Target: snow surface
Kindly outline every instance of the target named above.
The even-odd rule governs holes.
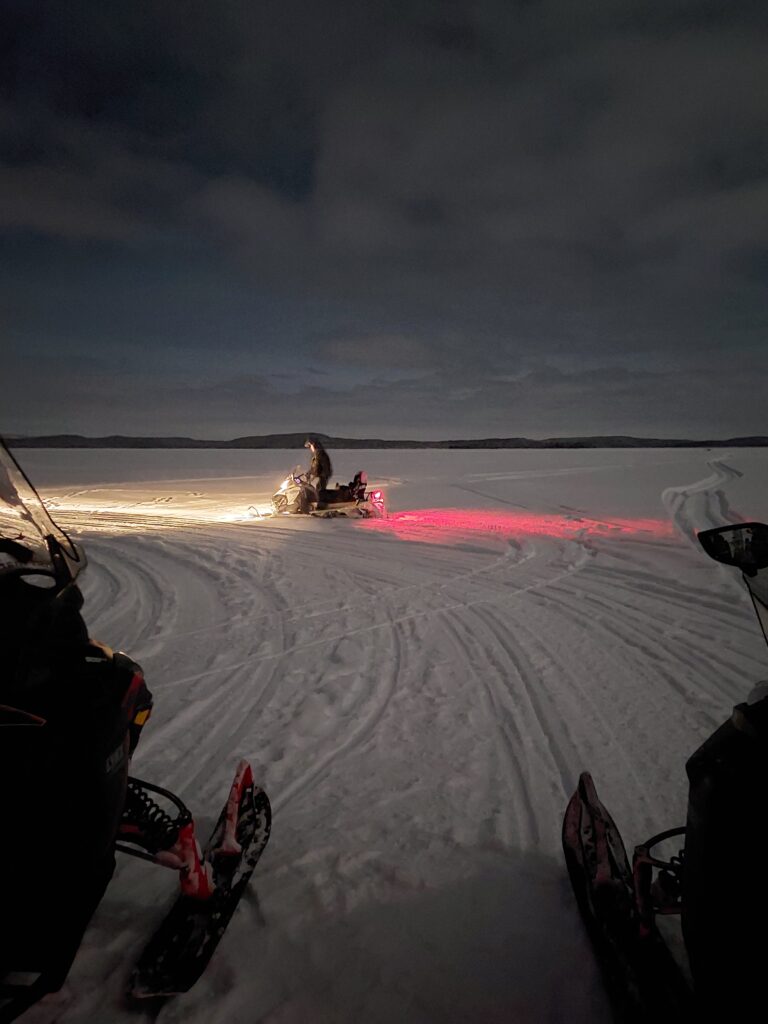
[[[134,760],[134,773],[177,790],[198,816],[203,836],[213,824],[240,756],[248,758],[273,801],[273,834],[251,886],[203,980],[188,994],[147,1010],[126,1010],[121,999],[131,965],[176,892],[172,873],[123,858],[90,928],[65,988],[24,1015],[29,1024],[100,1022],[327,1024],[331,1022],[603,1022],[610,1019],[598,974],[569,889],[560,851],[561,816],[581,770],[589,767],[629,846],[685,818],[685,759],[766,673],[767,653],[738,572],[709,562],[694,540],[694,530],[733,521],[768,518],[767,450],[332,452],[338,481],[362,468],[384,489],[391,515],[385,522],[248,518],[248,505],[266,508],[275,486],[303,452],[27,451],[18,454],[58,519],[84,540],[91,564],[82,582],[91,634],[141,661],[157,704]]]

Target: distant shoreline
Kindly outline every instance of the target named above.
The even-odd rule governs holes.
[[[441,450],[528,449],[666,448],[768,447],[768,436],[759,436],[701,440],[645,438],[630,436],[595,436],[550,438],[539,440],[524,438],[493,438],[425,441],[346,438],[315,434],[326,447],[336,449],[437,449]],[[306,432],[242,437],[229,440],[205,440],[183,437],[134,437],[118,435],[99,437],[66,434],[35,436],[5,436],[6,443],[12,448],[105,449],[203,449],[226,450],[259,449],[290,449],[303,448]]]

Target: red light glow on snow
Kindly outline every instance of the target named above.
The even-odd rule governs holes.
[[[563,539],[631,537],[641,539],[667,539],[675,535],[671,521],[648,518],[613,518],[604,520],[585,516],[477,509],[426,508],[390,513],[386,519],[367,519],[356,524],[362,528],[392,533],[401,540],[443,544],[456,543],[478,535],[493,536],[504,540],[532,536],[540,536]]]

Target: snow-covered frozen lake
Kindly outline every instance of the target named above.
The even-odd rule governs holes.
[[[250,759],[273,804],[273,833],[247,896],[202,981],[187,995],[145,1012],[125,1009],[120,1000],[132,963],[175,892],[175,876],[141,863],[121,861],[65,987],[22,1018],[32,1024],[119,1024],[130,1021],[241,1024],[603,1022],[610,1016],[559,851],[562,814],[581,770],[588,768],[630,847],[657,830],[684,823],[686,758],[768,672],[768,656],[739,574],[706,559],[693,531],[737,520],[768,519],[768,450],[658,450],[332,452],[336,479],[346,482],[361,467],[385,491],[390,517],[384,521],[249,518],[248,507],[266,508],[273,489],[304,451],[20,451],[16,454],[60,521],[83,539],[91,563],[83,581],[90,632],[141,661],[157,703],[134,761],[134,773],[177,790],[209,830],[240,756]]]

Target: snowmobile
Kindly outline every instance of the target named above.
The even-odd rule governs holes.
[[[617,1020],[639,1024],[666,1021],[756,1021],[766,1019],[764,977],[768,947],[764,936],[768,912],[768,873],[765,866],[765,821],[768,783],[768,699],[757,686],[753,701],[737,705],[730,719],[720,726],[686,762],[689,790],[686,825],[661,832],[635,848],[631,862],[615,822],[599,798],[590,773],[583,772],[564,816],[562,837],[565,860],[577,903],[596,951]],[[740,568],[765,638],[768,643],[768,525],[745,523],[702,531],[697,537],[710,558]]]
[[[358,517],[383,517],[386,513],[383,494],[378,488],[367,492],[368,481],[364,471],[358,471],[350,483],[318,491],[310,481],[307,472],[297,465],[286,477],[272,497],[273,515],[290,514],[309,515],[326,518],[344,516],[349,518]]]
[[[0,613],[3,623],[3,674],[0,678],[0,818],[4,835],[0,848],[0,1023],[12,1021],[45,994],[59,989],[67,976],[87,926],[114,872],[116,850],[178,872],[179,894],[133,968],[127,994],[131,998],[163,997],[186,991],[202,973],[221,938],[269,838],[272,817],[267,796],[255,783],[250,764],[241,760],[211,836],[201,850],[192,815],[180,798],[160,786],[129,776],[129,761],[152,709],[152,700],[140,667],[131,658],[89,638],[80,610],[84,601],[76,580],[87,563],[82,549],[54,522],[31,483],[0,439]]]

